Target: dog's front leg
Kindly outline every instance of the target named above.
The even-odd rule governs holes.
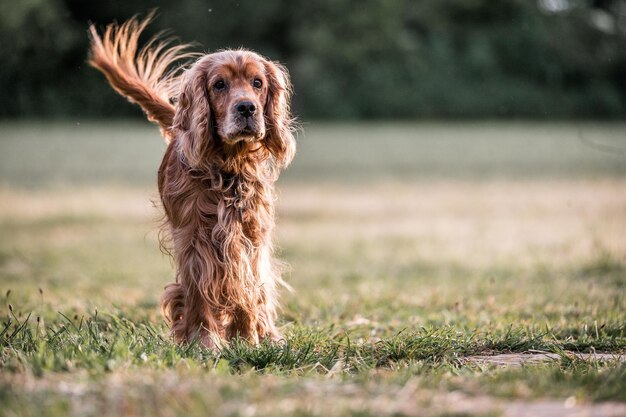
[[[248,311],[242,307],[237,307],[232,315],[232,319],[227,328],[227,339],[231,340],[238,337],[246,340],[251,344],[256,345],[259,341],[259,335],[257,331],[257,327],[258,317],[256,312]]]
[[[273,341],[278,341],[282,339],[281,335],[278,330],[275,324],[276,309],[274,297],[269,295],[265,288],[261,288],[261,294],[258,307],[259,309],[259,317],[256,325],[258,334],[261,339],[267,338]]]

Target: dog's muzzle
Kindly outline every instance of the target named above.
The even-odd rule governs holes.
[[[231,117],[231,121],[227,134],[225,135],[228,143],[234,144],[240,141],[252,142],[256,140],[260,140],[265,134],[265,124],[263,119],[259,113],[257,106],[251,101],[241,101],[236,104],[232,110]]]

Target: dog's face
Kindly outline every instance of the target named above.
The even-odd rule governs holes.
[[[209,154],[220,147],[230,147],[234,149],[259,149],[258,146],[249,147],[245,144],[258,143],[272,156],[279,166],[287,166],[296,151],[292,130],[293,121],[290,112],[291,87],[287,70],[282,66],[250,51],[240,50],[228,50],[203,56],[186,73],[182,84],[172,128],[172,132],[180,149],[191,167],[200,167],[210,158]]]
[[[219,65],[214,66],[207,76],[207,88],[210,105],[216,125],[216,131],[220,138],[228,144],[234,144],[240,141],[251,142],[262,139],[265,135],[265,109],[268,91],[266,72],[263,63],[256,59],[239,55],[232,59],[227,59]]]

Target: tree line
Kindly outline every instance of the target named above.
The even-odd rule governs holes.
[[[178,0],[159,2],[158,15],[145,38],[167,28],[184,42],[195,41],[197,52],[244,46],[288,65],[295,88],[294,109],[301,118],[340,119],[484,118],[623,118],[626,114],[626,0],[434,0],[315,0],[224,0],[220,1]],[[18,1],[0,0],[0,117],[127,117],[140,113],[113,93],[99,73],[85,65],[87,54],[87,26],[90,21],[102,26],[112,21],[121,22],[138,13],[143,15],[155,6],[154,2],[139,0],[86,1],[82,0],[40,0]]]

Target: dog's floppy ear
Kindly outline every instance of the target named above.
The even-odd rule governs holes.
[[[205,158],[210,145],[211,137],[211,112],[207,89],[207,77],[206,72],[201,65],[195,65],[185,74],[178,100],[172,128],[180,151],[186,159],[188,165],[193,168],[198,167]]]
[[[296,145],[293,133],[293,127],[294,121],[291,115],[290,106],[290,102],[292,91],[288,72],[286,68],[280,64],[267,60],[266,59],[265,64],[266,75],[268,82],[268,94],[265,109],[265,115],[268,127],[266,137],[266,145],[270,152],[274,157],[277,163],[277,168],[286,167],[292,160],[296,150]]]

